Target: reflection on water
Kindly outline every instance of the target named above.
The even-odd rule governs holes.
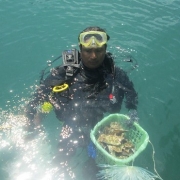
[[[32,180],[36,179],[45,180],[65,180],[74,179],[77,175],[77,171],[82,165],[85,161],[87,157],[86,152],[84,148],[79,148],[75,156],[72,160],[72,162],[63,161],[62,157],[59,156],[58,152],[59,150],[57,144],[59,135],[55,138],[58,138],[54,144],[52,139],[49,135],[42,124],[31,133],[26,131],[27,127],[27,122],[26,118],[22,115],[16,115],[12,113],[6,112],[1,110],[0,123],[1,121],[0,130],[0,149],[1,159],[0,163],[1,171],[0,171],[3,180]],[[56,133],[53,129],[53,134],[57,134]],[[57,129],[60,134],[59,128],[57,128]],[[82,177],[79,174],[78,177]]]
[[[31,134],[29,134],[23,129],[26,124],[26,120],[23,115],[4,114],[1,118],[6,119],[5,123],[1,124],[0,131],[0,150],[2,155],[1,163],[5,162],[5,166],[2,168],[6,171],[8,175],[8,179],[17,180],[25,180],[40,179],[44,180],[48,179],[48,180],[56,178],[57,179],[61,177],[62,180],[63,175],[60,170],[60,168],[52,165],[52,161],[53,159],[50,142],[46,133],[43,129],[43,127],[40,128],[34,138],[31,139]],[[10,156],[10,158],[7,157]],[[57,174],[58,171],[58,176]]]

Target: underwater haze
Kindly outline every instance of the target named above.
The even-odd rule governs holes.
[[[58,132],[60,124],[53,113],[46,118],[44,124],[47,134],[42,134],[34,141],[27,146],[21,138],[23,134],[21,127],[24,121],[19,111],[23,109],[24,105],[38,83],[40,78],[40,72],[52,61],[61,54],[63,50],[74,48],[78,48],[78,43],[77,38],[79,33],[88,26],[99,26],[106,29],[111,38],[108,44],[108,51],[112,52],[116,57],[115,61],[118,66],[128,71],[130,79],[133,81],[139,97],[138,114],[140,119],[139,123],[148,133],[155,149],[155,155],[156,169],[163,180],[180,180],[180,174],[179,168],[180,160],[180,61],[180,0],[97,0],[87,1],[82,0],[0,0],[0,81],[1,85],[0,102],[0,124],[10,121],[16,128],[10,132],[3,132],[0,127],[0,180],[17,180],[52,179],[50,174],[58,172],[56,168],[52,168],[48,163],[52,158],[51,149],[55,149],[55,145],[58,140]],[[145,151],[135,160],[134,165],[146,168],[153,172],[152,148],[149,144]],[[123,57],[133,57],[133,62],[126,62]],[[54,65],[61,64],[63,60],[57,60]],[[28,167],[32,170],[36,178],[28,171]],[[125,107],[120,113],[127,114]],[[29,158],[33,153],[33,159]],[[40,148],[37,147],[41,144]]]

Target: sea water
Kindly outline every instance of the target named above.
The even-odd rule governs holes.
[[[0,0],[0,75],[1,91],[0,96],[1,124],[7,122],[12,123],[12,130],[0,131],[0,176],[2,180],[7,180],[34,179],[33,175],[41,179],[51,179],[53,175],[58,171],[57,167],[52,167],[49,163],[53,158],[60,129],[60,124],[53,114],[47,117],[44,122],[45,131],[43,131],[40,137],[29,143],[23,142],[22,138],[21,118],[18,119],[17,124],[15,121],[18,115],[22,113],[23,108],[31,94],[39,83],[39,77],[41,70],[45,68],[48,64],[47,62],[51,61],[60,55],[63,50],[74,48],[78,48],[77,38],[79,33],[88,26],[99,26],[106,29],[111,38],[108,44],[108,51],[112,52],[116,57],[115,61],[117,65],[128,71],[129,78],[133,81],[139,97],[138,114],[140,119],[139,122],[144,129],[149,133],[150,139],[154,145],[156,153],[155,156],[157,170],[164,180],[179,180],[180,176],[179,168],[180,158],[180,126],[179,119],[180,115],[179,111],[180,73],[179,69],[180,65],[179,59],[180,55],[179,46],[180,48],[180,15],[179,11],[180,5],[180,0],[114,0],[92,1],[76,0],[56,0],[52,1],[48,0],[30,0],[26,1],[20,0]],[[153,164],[151,156],[152,150],[150,145],[134,162],[136,165],[153,171]],[[124,60],[128,57],[133,57],[133,64]],[[121,113],[127,113],[124,107]],[[55,64],[62,64],[61,59]]]

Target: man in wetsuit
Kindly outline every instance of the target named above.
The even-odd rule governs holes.
[[[87,147],[90,140],[89,135],[90,131],[98,121],[103,118],[104,113],[119,113],[124,99],[126,108],[130,111],[136,112],[137,106],[137,94],[134,89],[133,84],[129,79],[126,73],[120,68],[115,66],[112,55],[106,52],[107,46],[107,42],[110,38],[108,34],[102,29],[98,27],[88,27],[80,33],[78,37],[80,52],[75,50],[64,55],[64,65],[53,69],[51,73],[43,82],[37,90],[32,101],[29,104],[26,111],[26,114],[29,120],[30,127],[34,128],[37,124],[39,111],[37,107],[45,102],[49,103],[52,105],[57,118],[61,121],[63,121],[63,126],[60,134],[59,149],[60,157],[59,161],[68,161],[76,151],[77,147]],[[137,116],[132,116],[136,119],[131,119],[132,121],[136,120]],[[95,179],[95,176],[90,179]]]

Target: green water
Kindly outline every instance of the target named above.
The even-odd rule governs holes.
[[[52,60],[60,54],[64,49],[68,49],[72,47],[78,47],[77,39],[78,33],[88,26],[96,25],[106,29],[111,38],[108,44],[108,49],[118,57],[122,54],[130,54],[137,60],[139,67],[129,74],[134,83],[139,95],[139,102],[138,113],[140,118],[139,122],[142,126],[149,134],[151,142],[153,143],[156,151],[155,157],[157,170],[164,180],[180,180],[180,174],[179,170],[180,158],[180,113],[179,109],[180,95],[180,53],[179,49],[180,45],[180,0],[110,0],[104,0],[100,1],[94,0],[89,1],[77,0],[72,1],[68,0],[30,0],[26,1],[20,0],[0,0],[0,65],[1,69],[0,74],[1,89],[0,100],[0,108],[4,111],[8,110],[20,103],[22,99],[26,98],[31,91],[31,88],[39,78],[39,73],[47,64],[47,60]],[[137,160],[139,166],[144,167],[152,168],[152,160],[149,154],[151,153],[150,147],[147,148],[148,154]],[[132,65],[124,64],[121,60],[117,58],[116,64],[125,68]],[[6,161],[1,161],[0,166],[2,170],[7,164]],[[0,173],[0,177],[3,177],[3,169]]]

